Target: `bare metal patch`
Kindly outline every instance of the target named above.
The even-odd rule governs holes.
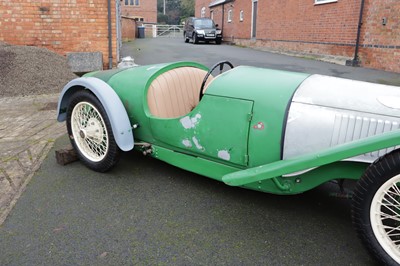
[[[186,116],[180,119],[180,121],[183,127],[186,129],[194,128],[198,123],[201,118],[201,116],[200,114],[196,114],[195,116],[191,118],[190,116]]]
[[[218,152],[218,157],[224,160],[225,160],[229,161],[230,159],[230,154],[228,150],[221,150],[219,151]]]
[[[200,150],[204,150],[204,147],[200,145],[200,144],[197,138],[195,137],[192,138],[194,145],[195,143],[196,148]]]
[[[192,142],[188,139],[184,139],[183,141],[182,139],[182,144],[187,148],[192,148]]]

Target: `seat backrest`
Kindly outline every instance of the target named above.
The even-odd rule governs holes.
[[[164,118],[175,118],[187,114],[196,107],[199,102],[200,87],[207,71],[193,67],[179,67],[166,72],[157,77],[150,85],[147,95],[147,100],[150,111],[151,114],[157,117]],[[210,76],[205,87],[206,88],[208,84],[212,79],[212,76]]]

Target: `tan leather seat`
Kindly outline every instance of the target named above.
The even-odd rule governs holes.
[[[166,72],[157,77],[150,85],[147,96],[147,100],[150,111],[151,114],[157,117],[164,118],[176,118],[187,114],[196,107],[199,102],[200,87],[207,71],[193,67],[179,67]],[[210,74],[205,89],[213,77]]]

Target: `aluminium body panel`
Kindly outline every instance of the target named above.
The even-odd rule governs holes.
[[[301,84],[294,95],[289,112],[285,133],[283,155],[283,159],[288,159],[305,154],[322,150],[338,145],[400,128],[400,88],[398,87],[317,75],[312,75]],[[398,146],[350,158],[348,160],[370,163]]]

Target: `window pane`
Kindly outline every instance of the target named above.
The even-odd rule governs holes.
[[[134,0],[137,2],[135,3],[138,7],[139,3],[139,0]]]

